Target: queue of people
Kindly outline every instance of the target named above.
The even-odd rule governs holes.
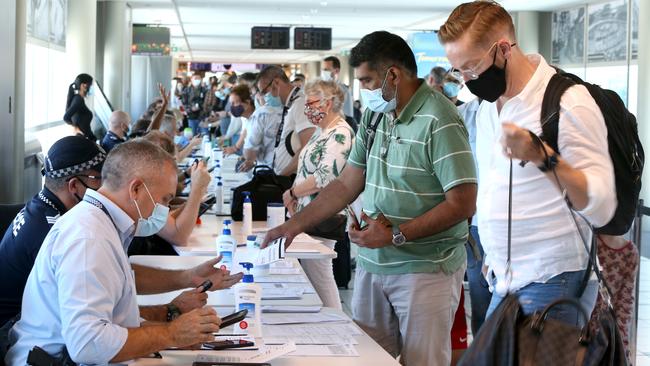
[[[573,297],[591,312],[597,305],[597,282],[589,280],[588,259],[581,233],[608,223],[618,202],[603,113],[583,86],[571,87],[561,99],[559,151],[533,138],[541,133],[539,117],[545,89],[555,71],[540,54],[525,55],[519,47],[512,18],[500,4],[478,0],[458,6],[437,32],[453,68],[434,68],[425,79],[419,79],[415,56],[403,37],[384,31],[369,33],[351,50],[349,62],[361,87],[364,112],[354,103],[349,88],[339,81],[341,62],[334,56],[325,58],[319,79],[297,74],[292,81],[281,66],[268,65],[257,74],[227,72],[204,85],[200,74],[179,81],[173,95],[160,85],[160,95],[134,124],[125,112],[114,111],[100,148],[91,132],[83,98],[92,93],[92,78],[82,73],[70,87],[65,120],[81,134],[63,138],[52,146],[45,160],[43,188],[16,217],[0,242],[0,274],[5,277],[0,305],[0,339],[7,340],[6,364],[22,365],[35,344],[57,359],[87,364],[118,363],[170,347],[186,347],[205,341],[218,331],[221,320],[206,304],[206,294],[189,289],[167,304],[138,308],[136,295],[191,288],[210,278],[213,292],[231,287],[243,277],[217,268],[218,257],[186,271],[170,271],[129,264],[127,255],[160,249],[160,242],[184,246],[191,234],[211,178],[203,162],[182,171],[177,166],[201,141],[183,135],[183,116],[194,136],[207,132],[226,153],[240,155],[239,172],[266,165],[293,182],[281,197],[290,220],[268,232],[262,246],[283,236],[288,246],[302,232],[334,239],[332,250],[346,240],[359,247],[351,308],[355,322],[402,365],[455,365],[467,345],[462,279],[468,277],[473,333],[475,335],[509,292],[517,294],[526,315],[539,311],[559,297]],[[309,259],[300,261],[325,307],[341,309],[341,302],[330,259]],[[623,336],[627,338],[626,312],[634,298],[619,280],[613,290]],[[576,309],[561,304],[548,315],[569,325],[583,324]],[[598,235],[605,252],[634,246],[621,237]],[[177,196],[186,177],[192,180],[190,195],[179,204]],[[462,87],[477,97],[465,104],[458,99]],[[564,197],[581,215],[575,227]],[[506,204],[512,193],[512,215]],[[634,269],[624,276],[632,282]]]

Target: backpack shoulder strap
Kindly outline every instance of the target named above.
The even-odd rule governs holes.
[[[551,77],[545,91],[542,103],[540,120],[542,131],[540,138],[548,144],[555,151],[560,154],[558,146],[558,139],[560,104],[562,96],[567,89],[576,84],[575,80],[559,71]]]
[[[383,113],[380,113],[372,111],[371,112],[369,120],[367,127],[365,131],[366,159],[366,165],[370,155],[371,148],[373,144],[375,137],[376,130],[380,121],[383,117]]]

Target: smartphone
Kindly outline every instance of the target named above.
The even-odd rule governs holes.
[[[246,340],[225,340],[221,341],[207,342],[202,344],[203,348],[213,350],[222,350],[227,349],[238,348],[251,347],[255,345],[254,343]]]
[[[229,315],[223,318],[220,327],[222,329],[238,322],[239,322],[245,318],[249,310],[245,309],[238,312]]]
[[[350,205],[348,203],[347,208],[348,214],[354,226],[358,229],[360,228],[360,224],[358,219],[354,211]]]

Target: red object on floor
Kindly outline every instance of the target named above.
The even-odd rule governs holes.
[[[464,306],[464,290],[461,284],[460,301],[457,310],[455,314],[454,322],[452,326],[451,335],[452,350],[467,349],[468,345],[467,339],[468,339],[467,332],[468,334],[467,327],[466,316]]]

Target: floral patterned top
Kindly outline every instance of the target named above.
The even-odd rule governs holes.
[[[294,186],[299,185],[311,175],[315,176],[316,186],[322,189],[339,176],[343,169],[348,159],[353,144],[354,136],[354,132],[348,124],[343,118],[339,118],[333,127],[323,130],[319,128],[315,131],[307,144],[302,150],[299,157],[297,175],[295,179]],[[306,206],[319,194],[315,193],[311,195],[298,198],[297,211],[300,211]]]

